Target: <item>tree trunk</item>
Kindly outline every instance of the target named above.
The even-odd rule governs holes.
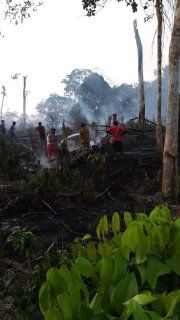
[[[1,110],[1,119],[2,121],[2,116],[3,110],[4,100],[5,94],[3,94],[2,97]]]
[[[23,124],[25,128],[26,125],[26,82],[27,76],[23,76]]]
[[[140,98],[140,105],[139,116],[139,120],[140,124],[144,125],[145,115],[145,97],[144,88],[143,69],[143,49],[137,26],[137,22],[135,19],[133,23],[134,26],[134,30],[136,42],[138,55],[138,78],[139,82]]]
[[[161,100],[162,84],[162,80],[161,76],[162,70],[162,16],[162,10],[163,6],[162,4],[162,0],[156,0],[156,14],[158,27],[157,28],[157,76],[158,86],[157,105],[157,117],[156,136],[156,143],[157,151],[160,153],[164,152],[163,151],[163,144],[162,129],[161,110]]]
[[[167,197],[177,197],[178,185],[178,130],[179,108],[179,86],[180,82],[179,78],[180,66],[180,7],[180,0],[177,0],[174,20],[174,24],[171,36],[171,41],[169,51],[169,81],[168,98],[168,102],[166,120],[166,126],[165,143],[163,157],[163,170],[162,193]]]

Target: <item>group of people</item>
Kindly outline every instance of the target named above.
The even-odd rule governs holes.
[[[56,129],[52,127],[46,138],[45,127],[41,124],[43,123],[39,122],[37,127],[36,127],[35,131],[38,136],[41,146],[43,149],[45,146],[47,153],[48,157],[52,157],[50,156],[55,153],[60,153],[60,148],[58,145],[56,135]],[[125,131],[124,127],[118,124],[118,121],[114,121],[114,124],[107,129],[107,134],[111,135],[110,140],[111,144],[112,142],[113,149],[115,153],[122,153],[122,136],[125,132]],[[88,129],[85,124],[86,123],[81,123],[79,133],[81,141],[81,145],[82,153],[85,154],[89,151],[90,141],[90,134]],[[8,136],[11,142],[13,143],[15,135],[15,129],[16,123],[14,120],[8,132]],[[5,139],[7,135],[6,132],[5,121],[1,119],[0,131],[0,135]]]
[[[3,140],[4,139],[8,138],[12,144],[14,142],[15,132],[16,122],[14,121],[12,122],[12,126],[11,124],[9,131],[8,129],[8,132],[7,132],[5,124],[5,121],[3,120],[1,120],[0,129],[0,136]]]

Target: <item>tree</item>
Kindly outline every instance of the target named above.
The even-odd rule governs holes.
[[[24,128],[26,125],[26,94],[27,96],[26,88],[26,84],[27,76],[23,76],[23,124]]]
[[[4,103],[4,99],[6,95],[6,90],[5,86],[2,86],[2,93],[1,91],[2,96],[1,109],[1,118],[2,120],[3,107]]]
[[[37,105],[36,109],[38,113],[38,117],[40,118],[40,121],[45,121],[47,126],[50,128],[51,126],[59,127],[63,120],[63,119],[67,119],[68,115],[69,112],[74,103],[74,101],[70,98],[60,96],[54,93],[49,96],[48,99],[42,101]]]
[[[27,0],[7,0],[5,1],[4,12],[4,16],[11,21],[13,20],[17,26],[18,23],[21,23],[26,19],[30,17],[32,13],[36,11],[43,3],[42,1],[36,0],[31,1],[29,0],[25,1]]]
[[[145,116],[145,101],[144,86],[143,67],[143,49],[137,26],[137,20],[134,20],[133,24],[134,26],[134,30],[137,47],[138,55],[138,75],[139,85],[140,101],[139,118],[139,122],[142,126],[144,124]]]
[[[163,12],[163,7],[162,0],[156,0],[155,9],[156,7],[157,27],[157,72],[158,86],[157,105],[157,117],[156,136],[156,143],[157,151],[161,153],[163,152],[163,146],[162,127],[161,107],[162,101],[162,52],[162,32]]]
[[[180,82],[179,78],[180,68],[180,0],[177,0],[175,13],[174,20],[173,30],[172,30],[170,46],[169,51],[169,81],[168,98],[168,102],[166,120],[166,127],[165,142],[163,156],[163,176],[162,191],[165,196],[169,197],[173,197],[177,196],[178,186],[178,130],[179,108],[179,94]]]

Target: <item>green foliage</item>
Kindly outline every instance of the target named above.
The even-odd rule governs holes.
[[[97,320],[99,319],[142,320],[178,319],[180,310],[180,290],[178,290],[179,264],[180,253],[179,249],[180,227],[180,218],[173,222],[169,210],[164,206],[158,206],[151,212],[149,217],[143,213],[139,213],[133,216],[129,213],[125,211],[124,218],[126,226],[126,230],[121,230],[121,223],[119,214],[117,212],[113,214],[110,224],[106,216],[101,218],[96,229],[98,239],[95,242],[90,235],[85,235],[82,241],[83,250],[79,250],[75,259],[68,267],[64,264],[59,268],[53,268],[49,269],[46,275],[46,280],[41,287],[39,294],[39,302],[40,308],[45,320],[50,319],[76,320],[81,319]]]
[[[24,254],[27,257],[34,256],[37,248],[39,247],[40,241],[40,237],[36,236],[33,232],[24,228],[24,229],[16,231],[13,232],[7,239],[7,243],[11,243],[11,246],[12,244],[14,250],[18,252],[22,255]]]

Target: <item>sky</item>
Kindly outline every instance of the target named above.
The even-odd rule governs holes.
[[[74,69],[80,68],[93,70],[103,75],[110,85],[119,85],[123,83],[133,83],[138,82],[137,63],[137,51],[133,28],[133,20],[137,19],[138,26],[144,53],[144,80],[153,80],[156,67],[156,39],[154,39],[156,30],[156,20],[152,19],[145,23],[144,20],[145,15],[141,7],[139,7],[138,13],[133,13],[130,7],[127,7],[125,3],[113,0],[109,2],[103,10],[99,11],[95,17],[87,17],[83,10],[81,0],[44,0],[45,4],[27,20],[22,24],[15,26],[12,22],[1,20],[0,25],[1,31],[5,34],[0,39],[0,88],[5,85],[7,93],[4,102],[4,112],[9,111],[13,111],[22,112],[22,94],[23,76],[27,74],[27,113],[31,114],[35,113],[36,105],[52,93],[63,94],[63,88],[61,81]],[[163,64],[166,65],[168,61],[169,34],[166,35],[164,46]],[[19,80],[12,80],[10,77],[16,73],[20,73]]]

